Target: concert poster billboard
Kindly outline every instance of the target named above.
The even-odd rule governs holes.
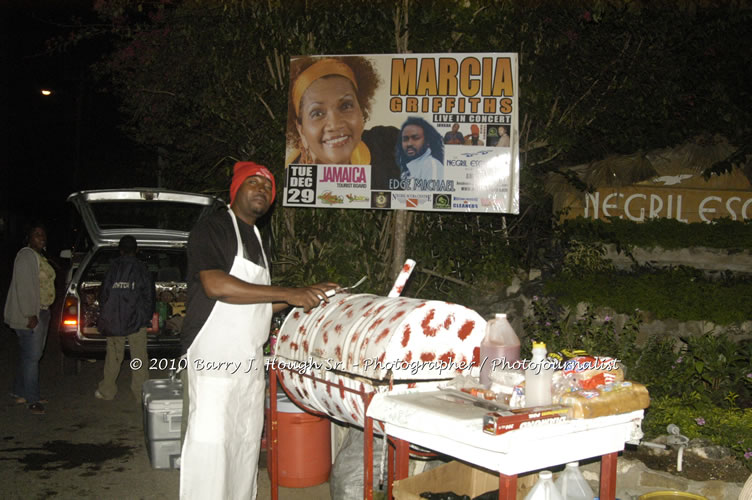
[[[519,213],[519,184],[518,55],[514,53],[448,53],[444,54],[327,55],[291,57],[283,202],[284,206],[303,207],[368,209],[394,209],[445,212]]]

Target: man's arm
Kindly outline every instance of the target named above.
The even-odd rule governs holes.
[[[234,277],[219,269],[199,271],[199,277],[205,293],[210,298],[233,304],[245,304],[272,303],[275,313],[289,306],[303,307],[306,312],[319,305],[323,301],[328,303],[327,291],[336,289],[338,285],[334,283],[324,283],[306,287],[284,287],[252,284]]]

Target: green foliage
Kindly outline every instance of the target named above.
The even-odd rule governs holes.
[[[468,216],[415,215],[407,254],[428,272],[414,290],[449,298],[473,294],[473,287],[504,279],[511,267],[539,265],[541,250],[548,248],[552,229],[550,201],[540,188],[542,175],[559,165],[599,159],[608,154],[668,146],[705,130],[731,138],[743,137],[752,107],[746,106],[751,55],[737,49],[748,41],[749,12],[743,9],[698,7],[693,10],[669,10],[626,2],[544,2],[529,4],[492,0],[443,0],[434,2],[374,0],[343,0],[339,2],[278,1],[160,2],[106,0],[95,3],[102,23],[79,30],[74,39],[98,37],[115,48],[98,66],[105,85],[120,97],[130,136],[161,160],[158,176],[164,187],[225,194],[232,162],[247,158],[267,164],[282,180],[288,61],[291,55],[395,52],[400,39],[413,53],[513,51],[520,54],[521,215],[482,217],[478,225]],[[280,279],[358,279],[361,272],[368,272],[375,289],[383,290],[391,280],[383,264],[391,258],[391,245],[371,254],[375,234],[383,242],[391,230],[391,216],[326,210],[314,215],[278,206],[272,228],[279,253]],[[370,265],[358,267],[342,255],[363,255]],[[343,241],[363,241],[365,246],[354,249]],[[321,227],[336,228],[341,234],[321,233]]]
[[[745,321],[752,317],[752,303],[748,299],[752,294],[752,283],[749,279],[729,277],[723,280],[708,280],[697,270],[686,268],[677,268],[663,271],[642,268],[636,272],[617,271],[582,274],[561,274],[548,280],[545,285],[546,293],[555,296],[563,303],[572,307],[581,302],[586,302],[598,307],[610,307],[621,313],[629,313],[637,309],[648,311],[657,319],[674,319],[680,321],[709,321],[723,326]]]
[[[605,258],[606,249],[603,245],[597,242],[591,243],[587,243],[577,240],[570,240],[568,250],[564,257],[562,273],[569,275],[576,275],[579,273],[597,273],[610,272],[613,267],[610,261]]]
[[[686,395],[651,397],[651,406],[647,410],[642,425],[647,440],[666,433],[666,429],[669,424],[676,424],[680,429],[682,434],[691,439],[704,438],[714,443],[731,449],[739,461],[752,470],[752,435],[749,431],[752,427],[752,408],[723,408],[708,402],[696,393],[690,393]]]
[[[564,221],[561,227],[561,237],[563,241],[574,241],[592,243],[615,243],[617,248],[626,249],[633,247],[673,249],[696,247],[718,248],[732,250],[752,248],[752,220],[742,221],[734,221],[729,218],[716,219],[711,223],[682,223],[674,219],[658,218],[639,223],[614,217],[607,221],[587,219],[582,216],[575,219]]]

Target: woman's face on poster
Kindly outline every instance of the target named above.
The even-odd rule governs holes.
[[[317,163],[326,164],[349,164],[355,147],[360,143],[364,125],[364,117],[353,85],[347,78],[340,76],[329,76],[314,81],[303,94],[299,109],[298,132],[304,145],[315,158]]]

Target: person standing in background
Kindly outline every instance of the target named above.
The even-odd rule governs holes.
[[[111,263],[100,288],[100,315],[97,324],[99,332],[107,337],[106,354],[103,378],[94,394],[97,399],[113,400],[117,392],[117,380],[124,357],[125,343],[127,337],[132,360],[140,359],[140,367],[132,371],[131,380],[131,391],[140,404],[143,384],[148,378],[147,326],[151,323],[155,305],[155,286],[146,265],[136,257],[137,241],[133,236],[127,235],[121,238],[118,245],[120,256]]]
[[[50,318],[49,306],[55,301],[55,272],[44,254],[47,242],[46,230],[42,224],[33,224],[27,234],[28,245],[20,250],[15,258],[12,277],[4,309],[4,321],[16,332],[19,341],[20,359],[11,394],[18,404],[26,404],[33,414],[45,414],[44,401],[40,398],[39,363],[45,348]]]

